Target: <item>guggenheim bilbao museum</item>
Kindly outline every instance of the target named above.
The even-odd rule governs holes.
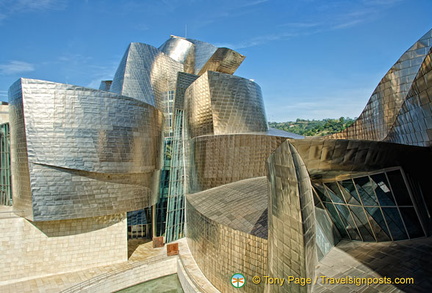
[[[429,31],[405,52],[381,80],[355,123],[340,133],[322,137],[304,137],[268,127],[261,90],[254,81],[233,74],[246,57],[228,48],[220,48],[201,41],[173,36],[158,48],[142,43],[130,43],[112,80],[102,81],[99,89],[25,78],[16,81],[9,89],[9,120],[1,125],[0,140],[1,153],[0,266],[0,288],[12,283],[128,261],[128,239],[140,238],[161,239],[167,244],[183,241],[202,277],[183,267],[182,287],[187,292],[332,292],[346,288],[345,292],[356,290],[431,292],[432,260],[432,188],[430,183],[432,159],[432,31]],[[376,277],[371,283],[354,284],[357,278]],[[411,277],[415,282],[394,282],[397,277]],[[345,278],[345,283],[332,283],[330,279]],[[232,279],[235,273],[242,273],[242,279]],[[390,282],[377,280],[388,276]],[[308,284],[296,282],[301,278]]]

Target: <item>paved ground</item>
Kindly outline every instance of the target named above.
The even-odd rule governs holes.
[[[411,292],[423,292],[428,293],[432,292],[432,237],[409,240],[405,240],[393,242],[386,242],[374,243],[342,241],[325,256],[317,267],[316,274],[318,277],[317,285],[314,289],[314,292]],[[400,278],[414,278],[414,284],[394,285],[383,284],[379,285],[362,286],[348,285],[322,285],[320,276],[336,278],[342,278],[347,276],[356,277],[377,277]]]
[[[153,248],[151,242],[145,242],[141,240],[129,240],[129,261],[105,266],[97,267],[76,272],[67,273],[44,277],[11,284],[3,286],[0,286],[0,292],[4,293],[8,292],[12,293],[21,292],[58,292],[80,283],[90,280],[93,278],[126,270],[138,263],[143,263],[157,257],[160,258],[166,256],[166,248]]]

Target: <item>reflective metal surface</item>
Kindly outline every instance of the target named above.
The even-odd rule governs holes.
[[[266,236],[267,212],[267,186],[265,176],[236,182],[187,196],[187,234],[189,247],[200,269],[216,288],[222,292],[235,292],[239,290],[245,292],[264,292],[264,283],[257,285],[249,283],[254,275],[262,276],[267,271],[267,240],[260,236]],[[232,286],[229,280],[235,272],[241,272],[246,278],[246,286],[241,289],[237,289]]]
[[[268,128],[261,91],[260,87],[252,81],[232,75],[208,71],[192,83],[187,89],[185,94],[186,104],[185,108],[188,120],[190,137],[213,134],[215,135],[226,134],[258,132],[266,132]]]
[[[70,85],[27,79],[21,79],[12,86],[10,92],[11,137],[12,151],[12,173],[15,178],[13,189],[15,210],[24,211],[24,216],[35,221],[56,220],[99,216],[139,209],[154,204],[156,197],[151,191],[153,172],[159,168],[159,154],[162,119],[161,112],[149,105],[135,99],[114,94]]]
[[[236,135],[202,136],[193,139],[191,143],[190,166],[189,171],[190,177],[189,194],[244,179],[262,176],[266,175],[265,159],[287,138],[274,136],[238,134]]]
[[[255,275],[313,277],[316,264],[341,238],[364,241],[385,241],[428,236],[432,235],[432,204],[430,179],[432,123],[432,90],[431,58],[432,32],[430,31],[411,47],[382,79],[358,120],[343,132],[322,138],[307,138],[268,127],[260,86],[250,80],[232,75],[246,57],[236,52],[200,41],[173,36],[159,48],[140,43],[131,43],[124,56],[112,81],[102,81],[99,90],[23,78],[10,87],[11,147],[14,210],[32,221],[46,221],[96,217],[138,210],[157,204],[153,218],[157,226],[152,235],[164,234],[168,242],[183,236],[183,226],[186,222],[188,242],[195,260],[206,277],[222,292],[234,291],[228,280],[236,272],[244,273],[248,280]],[[243,287],[246,292],[310,291],[312,287],[266,286],[262,284]],[[129,214],[131,225],[148,225],[148,211]]]
[[[284,141],[268,159],[268,177],[270,189],[269,203],[268,242],[268,255],[269,259],[268,272],[269,276],[300,276],[314,279],[315,267],[317,261],[316,240],[316,221],[314,203],[309,175],[305,165],[296,149],[288,141]],[[287,290],[297,292],[311,292],[311,286],[302,286],[290,283],[289,288],[267,284],[265,292],[286,292]]]
[[[374,140],[380,141],[387,139],[387,136],[391,133],[390,141],[404,141],[408,144],[417,145],[430,145],[430,139],[427,135],[427,131],[418,132],[419,128],[425,129],[430,127],[430,110],[426,105],[430,105],[430,101],[426,96],[425,88],[421,89],[423,99],[421,103],[414,102],[420,98],[416,95],[419,93],[418,85],[425,85],[424,76],[430,67],[430,52],[432,44],[432,29],[422,37],[409,49],[400,58],[386,74],[376,88],[362,113],[353,125],[340,133],[328,137],[331,138],[342,138],[351,139]],[[424,74],[417,75],[420,69]],[[419,114],[426,110],[425,115]],[[396,127],[400,130],[391,130]],[[410,111],[410,116],[406,113]],[[403,136],[399,139],[397,136]]]

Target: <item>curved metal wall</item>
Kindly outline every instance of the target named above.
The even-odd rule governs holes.
[[[186,108],[189,126],[189,133],[192,138],[197,136],[213,134],[215,135],[241,133],[262,132],[266,132],[268,128],[260,86],[250,80],[222,73],[208,71],[191,84],[186,91],[185,96]]]
[[[424,62],[430,62],[430,58],[426,58],[432,46],[432,29],[416,42],[410,49],[406,51],[387,73],[380,82],[374,91],[365,108],[354,124],[340,133],[328,136],[328,138],[342,138],[351,139],[374,140],[380,141],[385,139],[389,133],[398,116],[416,77],[421,67]]]
[[[234,135],[203,136],[192,139],[190,150],[190,169],[189,174],[190,184],[188,193],[192,193],[244,179],[262,176],[266,175],[265,161],[268,157],[286,138],[274,136],[246,134],[242,135],[238,134]]]
[[[269,260],[268,272],[269,276],[291,276],[313,278],[315,273],[315,266],[317,262],[315,216],[315,210],[311,184],[309,175],[305,165],[296,149],[287,141],[280,145],[268,159],[268,177],[270,189],[269,204],[268,245],[268,254]],[[311,292],[311,286],[301,286],[297,284],[290,284],[289,290],[297,292]],[[267,285],[265,292],[286,292],[286,287]]]
[[[174,60],[156,48],[147,44],[137,43],[131,43],[128,48],[116,72],[109,91],[122,95],[135,98],[153,106],[164,112],[163,105],[166,92],[175,90],[176,85],[177,73],[183,71],[183,64]]]
[[[431,107],[432,103],[432,54],[431,50],[426,57],[414,81],[405,101],[393,126],[385,141],[409,145],[426,146],[432,146],[432,111]]]
[[[159,167],[161,131],[163,115],[156,108],[135,99],[101,91],[69,85],[30,79],[22,79],[11,87],[10,96],[12,132],[12,143],[19,147],[12,154],[12,171],[14,179],[14,198],[16,210],[24,210],[23,214],[28,218],[36,221],[57,220],[101,216],[139,209],[152,205],[156,200],[152,194],[153,174]]]
[[[184,66],[184,72],[193,74],[195,71],[194,67],[195,59],[195,46],[189,41],[183,38],[175,36],[171,36],[169,40],[168,40],[159,47],[159,50],[176,61],[182,63]]]
[[[205,216],[196,211],[188,201],[186,204],[188,223],[195,223],[193,228],[188,227],[187,234],[188,245],[194,258],[200,269],[211,283],[222,292],[263,292],[263,284],[257,285],[251,284],[247,284],[243,290],[235,288],[231,285],[230,280],[231,276],[235,273],[240,272],[247,277],[248,283],[254,275],[262,276],[267,274],[267,240],[231,228],[210,220]]]
[[[410,185],[409,192],[405,192],[401,199],[408,206],[414,206],[427,235],[432,234],[432,222],[428,215],[432,209],[432,200],[427,194],[431,194],[432,189],[429,183],[430,177],[429,172],[425,172],[432,163],[432,153],[429,148],[397,144],[384,142],[353,140],[333,140],[309,138],[301,140],[289,140],[301,156],[311,177],[313,183],[343,181],[363,177],[367,178],[383,169],[393,168],[397,167],[403,170],[404,179],[398,179],[393,182],[406,182]],[[401,192],[406,189],[405,185],[399,185],[395,190]],[[371,180],[366,180],[367,185],[377,185]],[[361,236],[356,238],[352,235],[354,239],[362,240]],[[361,183],[357,189],[363,188]],[[373,194],[374,190],[368,193]],[[334,189],[333,193],[338,190]]]

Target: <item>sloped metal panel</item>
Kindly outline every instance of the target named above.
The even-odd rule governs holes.
[[[392,67],[383,78],[375,89],[364,110],[354,124],[340,133],[328,136],[328,138],[342,138],[351,139],[374,140],[380,141],[385,139],[389,133],[398,116],[412,86],[412,84],[432,46],[432,29],[421,38],[409,49],[400,58]]]
[[[250,80],[227,74],[208,71],[194,82],[186,91],[185,95],[186,99],[186,110],[188,114],[189,132],[192,138],[198,136],[212,134],[218,135],[225,134],[266,132],[268,128],[264,107],[261,90],[257,84]]]
[[[195,71],[194,65],[195,63],[195,46],[189,41],[184,38],[175,36],[171,36],[170,39],[160,46],[158,49],[176,61],[182,63],[184,66],[184,72],[193,74]]]
[[[286,138],[273,136],[261,135],[235,134],[233,135],[201,136],[193,139],[191,144],[190,153],[189,177],[190,181],[190,188],[189,193],[193,193],[241,180],[266,175],[265,162],[268,157]]]
[[[154,47],[146,44],[138,43],[131,43],[128,48],[116,72],[111,86],[110,91],[126,96],[132,97],[151,105],[163,111],[163,104],[166,92],[175,90],[177,76],[177,72],[183,71],[183,65],[169,57]]]
[[[393,126],[389,134],[384,141],[386,141],[410,145],[425,146],[432,146],[432,111],[431,107],[432,103],[432,51],[429,51],[429,53],[424,60],[422,66],[415,79],[405,101]]]
[[[152,190],[154,172],[160,168],[159,164],[160,140],[163,114],[153,107],[135,99],[106,92],[69,85],[29,79],[22,79],[12,86],[10,99],[12,123],[12,144],[21,146],[12,155],[12,172],[14,180],[14,198],[17,210],[24,210],[23,215],[34,221],[56,220],[100,216],[134,210],[154,204],[155,200]]]
[[[287,141],[280,145],[268,159],[268,179],[270,188],[269,207],[268,255],[271,260],[268,264],[268,274],[275,276],[301,276],[313,279],[317,262],[316,241],[316,221],[312,189],[308,172],[304,163],[296,149]],[[301,286],[297,284],[290,284],[290,290],[297,292],[311,292],[311,286]],[[286,292],[286,288],[279,286],[267,285],[266,292]]]
[[[241,64],[246,57],[233,50],[226,48],[218,48],[215,52],[203,67],[197,75],[201,75],[208,71],[214,71],[229,74],[233,74],[236,70]]]

